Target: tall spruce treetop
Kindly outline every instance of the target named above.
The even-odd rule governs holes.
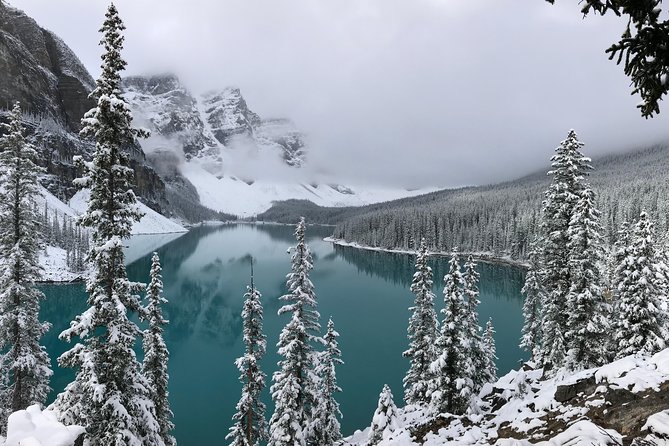
[[[237,411],[233,417],[234,424],[225,438],[231,441],[230,446],[256,446],[268,438],[268,428],[265,416],[266,407],[260,398],[261,393],[265,387],[266,376],[260,368],[260,363],[266,352],[266,338],[263,332],[263,309],[261,301],[261,294],[255,287],[252,271],[251,276],[251,284],[247,288],[242,311],[243,331],[243,339],[245,347],[244,355],[238,358],[235,363],[240,372],[239,380],[242,384],[242,395],[236,407]]]
[[[521,348],[530,353],[532,361],[541,362],[542,343],[541,326],[541,304],[544,300],[544,293],[542,281],[542,273],[540,249],[541,243],[539,240],[535,240],[532,244],[529,254],[529,259],[530,267],[527,272],[525,282],[521,292],[524,297],[523,311],[524,321],[520,346]]]
[[[604,259],[600,224],[599,220],[600,214],[595,205],[595,193],[587,186],[581,193],[573,213],[568,232],[569,267],[571,280],[571,285],[567,298],[567,323],[565,337],[567,344],[567,366],[573,370],[589,368],[605,363],[607,359],[606,342],[609,326],[607,305],[603,294],[602,277],[600,266]]]
[[[289,293],[279,298],[287,302],[279,311],[279,314],[290,313],[292,318],[283,329],[277,345],[279,354],[283,359],[278,363],[280,370],[273,374],[272,397],[275,403],[275,410],[270,421],[270,446],[288,446],[303,445],[307,443],[308,428],[311,418],[311,409],[317,400],[316,377],[314,371],[315,354],[313,344],[320,341],[318,334],[320,330],[319,319],[320,315],[316,310],[317,303],[313,285],[308,275],[312,267],[312,257],[305,240],[306,223],[303,217],[298,224],[295,233],[297,244],[292,251],[292,272],[287,275],[287,286]]]
[[[166,446],[176,446],[176,439],[171,435],[174,428],[173,417],[169,402],[169,392],[168,388],[169,380],[168,367],[169,353],[163,337],[164,327],[169,322],[163,318],[162,305],[168,302],[162,295],[163,289],[160,260],[158,254],[154,252],[152,258],[152,263],[150,273],[150,282],[147,288],[148,305],[146,311],[149,324],[149,328],[144,331],[143,339],[144,357],[142,368],[143,375],[147,380],[150,387],[150,397],[154,404],[156,417],[160,428],[160,435]]]
[[[542,328],[544,339],[549,340],[542,345],[542,357],[544,368],[548,370],[562,366],[566,355],[565,344],[557,339],[556,332],[567,326],[567,295],[571,287],[571,281],[569,265],[569,227],[574,210],[584,188],[583,180],[591,168],[590,164],[591,160],[581,153],[581,149],[584,145],[578,138],[574,131],[570,130],[566,139],[556,149],[555,154],[551,159],[553,168],[549,173],[553,178],[552,182],[545,194],[542,211],[543,255],[543,286],[546,292],[542,306]]]
[[[629,245],[623,253],[619,254],[622,259],[616,270],[615,285],[617,296],[614,326],[614,340],[617,347],[617,358],[638,353],[652,354],[665,347],[669,332],[666,312],[662,308],[662,300],[666,295],[668,288],[666,277],[667,267],[663,260],[663,256],[658,255],[653,224],[646,212],[642,212],[630,235]]]
[[[4,430],[9,412],[25,409],[31,404],[44,404],[49,391],[49,379],[52,374],[49,358],[44,347],[38,343],[50,325],[39,321],[40,302],[45,296],[34,286],[41,274],[38,257],[41,242],[40,237],[39,217],[36,211],[35,199],[38,193],[38,176],[41,170],[35,163],[36,151],[24,138],[21,122],[22,114],[20,106],[16,102],[10,115],[10,123],[2,125],[6,133],[0,138],[0,233],[0,377],[0,433]]]
[[[434,308],[433,277],[432,269],[428,264],[428,254],[426,242],[422,239],[415,266],[416,269],[411,286],[411,292],[415,294],[414,306],[410,308],[412,312],[408,327],[409,349],[402,354],[410,360],[410,366],[404,379],[404,399],[407,404],[425,404],[429,402],[429,386],[431,379],[430,365],[436,358],[436,350],[435,345],[438,329],[437,315]]]
[[[143,287],[128,280],[124,263],[123,240],[129,236],[132,225],[141,215],[136,206],[136,199],[131,187],[133,172],[128,166],[126,150],[135,143],[135,138],[146,134],[131,127],[132,116],[120,90],[120,72],[126,65],[120,55],[123,39],[121,33],[125,28],[113,3],[108,9],[101,32],[103,36],[101,43],[104,47],[102,73],[91,96],[97,101],[97,106],[84,115],[82,134],[93,138],[97,145],[91,162],[78,161],[85,171],[84,176],[74,181],[79,187],[90,188],[91,194],[87,210],[80,218],[80,223],[92,230],[92,246],[88,256],[94,270],[87,281],[88,302],[89,308],[75,319],[60,337],[68,341],[77,336],[81,341],[59,358],[61,366],[78,368],[76,377],[56,399],[54,406],[61,420],[68,424],[78,424],[85,427],[87,440],[92,444],[127,446],[147,444],[162,446],[163,442],[150,395],[150,385],[140,373],[140,367],[134,349],[140,330],[128,317],[128,310],[142,314],[143,309],[137,292]]]
[[[436,343],[438,351],[438,356],[431,366],[431,372],[434,377],[431,383],[431,403],[437,412],[442,413],[463,414],[468,407],[473,390],[473,380],[474,366],[470,353],[468,337],[469,333],[467,329],[469,317],[467,305],[464,299],[463,292],[464,281],[460,269],[457,252],[454,250],[449,263],[449,273],[444,277],[445,284],[444,293],[445,307],[442,311],[444,318],[439,336]]]
[[[330,319],[327,326],[327,332],[324,337],[325,349],[320,355],[316,372],[319,379],[320,387],[318,402],[315,408],[311,429],[313,432],[311,440],[313,444],[320,446],[334,446],[340,444],[342,437],[339,418],[342,417],[339,404],[335,398],[335,394],[342,391],[337,382],[336,373],[336,367],[343,363],[337,339],[339,335],[334,326],[334,322]]]

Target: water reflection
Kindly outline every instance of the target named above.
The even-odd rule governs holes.
[[[170,321],[165,334],[171,354],[170,369],[170,393],[177,427],[176,436],[182,446],[220,443],[221,433],[227,431],[240,391],[234,360],[243,352],[241,313],[243,297],[249,278],[251,256],[255,261],[255,282],[263,297],[268,353],[261,365],[270,378],[278,360],[275,347],[281,329],[287,321],[287,315],[278,316],[277,312],[283,303],[277,298],[285,293],[285,277],[290,269],[290,255],[286,249],[294,243],[292,227],[273,225],[225,225],[213,227],[199,227],[158,249],[163,265],[165,296],[169,301],[164,313]],[[365,251],[331,245],[321,239],[332,232],[328,227],[308,227],[308,240],[316,260],[312,275],[323,319],[332,316],[341,335],[340,341],[345,363],[338,372],[339,381],[344,390],[339,399],[345,416],[342,424],[344,433],[349,434],[356,428],[367,425],[376,405],[378,393],[384,383],[389,383],[400,400],[402,378],[408,365],[402,353],[406,348],[406,326],[413,297],[408,290],[414,267],[414,256]],[[501,266],[480,264],[481,282],[481,320],[494,317],[497,333],[499,368],[503,372],[515,367],[522,354],[517,347],[522,320],[520,294],[523,271]],[[48,297],[43,307],[43,317],[55,325],[44,339],[53,360],[70,346],[56,337],[87,304],[83,284],[43,287]],[[150,254],[127,267],[131,280],[147,282],[150,265]],[[448,258],[437,257],[432,260],[436,287],[441,287],[441,278],[447,272]],[[52,384],[58,392],[72,379],[72,371],[57,369]],[[271,412],[271,401],[267,391],[263,396]],[[221,427],[212,433],[211,426]]]

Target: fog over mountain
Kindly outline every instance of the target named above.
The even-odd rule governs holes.
[[[615,17],[581,17],[577,0],[560,0],[553,6],[540,0],[511,0],[451,2],[440,0],[348,0],[332,1],[210,0],[146,2],[119,0],[115,2],[127,26],[125,57],[128,61],[127,75],[175,71],[195,93],[237,85],[251,108],[263,117],[289,117],[307,137],[310,168],[340,180],[411,187],[485,184],[519,176],[544,166],[552,151],[572,127],[578,131],[590,155],[619,151],[669,139],[666,110],[652,120],[641,119],[622,69],[609,60],[603,51],[621,34],[625,23]],[[98,30],[107,2],[84,0],[13,0],[9,3],[26,11],[42,25],[60,35],[95,77],[99,71]]]

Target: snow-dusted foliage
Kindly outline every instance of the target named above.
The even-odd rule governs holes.
[[[468,339],[469,333],[467,329],[469,318],[468,305],[465,301],[463,293],[464,280],[460,268],[457,252],[454,251],[449,262],[450,267],[449,272],[444,278],[445,284],[444,293],[445,307],[442,311],[444,316],[439,335],[436,342],[438,356],[431,366],[431,372],[434,377],[431,384],[431,403],[436,412],[458,414],[464,413],[468,406],[473,392],[474,384],[472,378],[474,371],[474,364],[471,358]]]
[[[620,261],[615,271],[614,288],[616,296],[613,325],[613,335],[618,358],[637,353],[651,354],[665,347],[666,341],[669,336],[666,311],[663,307],[668,288],[667,277],[667,266],[664,262],[664,255],[658,249],[653,223],[645,212],[641,212],[639,219],[629,233],[627,246],[621,247],[616,256]]]
[[[306,223],[302,217],[296,228],[295,233],[297,244],[292,250],[292,272],[287,275],[287,286],[289,293],[279,298],[287,302],[279,311],[279,314],[289,313],[292,317],[281,332],[277,346],[279,356],[283,357],[278,364],[279,370],[273,374],[271,392],[275,406],[275,410],[270,420],[270,446],[291,446],[307,444],[308,428],[311,420],[312,408],[317,401],[316,378],[314,371],[315,353],[313,344],[321,339],[317,336],[320,330],[319,320],[320,316],[316,309],[317,303],[313,285],[309,277],[309,273],[313,266],[312,256],[305,240]]]
[[[260,368],[260,362],[266,351],[266,338],[263,332],[263,309],[261,301],[261,294],[255,287],[252,273],[250,286],[248,286],[242,310],[243,332],[243,339],[245,347],[244,355],[238,358],[235,363],[240,372],[239,380],[242,384],[242,392],[241,397],[236,407],[236,412],[233,417],[234,424],[226,437],[230,442],[230,446],[257,446],[268,437],[268,428],[265,416],[265,405],[261,400],[260,396],[265,386],[266,375]]]
[[[494,383],[497,379],[497,371],[496,360],[498,359],[496,355],[496,346],[494,338],[495,330],[491,319],[489,319],[483,334],[482,341],[483,358],[482,365],[485,371],[485,375],[486,383]]]
[[[482,338],[478,315],[478,307],[480,303],[479,296],[480,292],[478,286],[480,276],[476,269],[476,264],[471,254],[465,263],[463,276],[464,284],[464,294],[467,299],[467,307],[466,312],[468,316],[466,323],[467,339],[469,343],[468,350],[468,355],[473,365],[473,372],[472,376],[473,384],[473,393],[476,394],[484,384],[492,382],[494,377],[486,367],[487,361]]]
[[[10,116],[10,122],[3,125],[4,134],[0,139],[0,242],[0,432],[4,432],[9,413],[25,409],[32,404],[44,404],[49,390],[49,380],[52,373],[46,349],[40,345],[40,340],[50,325],[39,321],[40,302],[45,296],[34,285],[40,277],[38,258],[41,241],[35,199],[38,193],[38,174],[42,171],[35,163],[36,151],[24,138],[21,118],[22,114],[20,105],[16,102]]]
[[[426,243],[423,238],[418,252],[415,265],[416,269],[411,286],[411,292],[415,295],[414,306],[410,308],[412,312],[409,322],[408,331],[409,347],[403,354],[411,363],[403,381],[404,389],[404,399],[407,404],[425,404],[429,402],[429,386],[431,379],[430,365],[436,358],[436,350],[435,343],[437,338],[438,328],[437,314],[434,308],[433,277],[432,269],[428,264],[428,253]]]
[[[594,192],[586,185],[579,195],[568,227],[568,265],[571,285],[567,297],[567,324],[565,334],[567,352],[566,363],[567,367],[573,370],[590,368],[605,363],[607,358],[607,340],[609,332],[609,309],[603,294],[603,280],[600,266],[604,259],[600,224],[599,220],[600,214],[596,207]]]
[[[544,300],[542,280],[541,257],[540,249],[542,244],[540,240],[535,240],[529,253],[529,260],[530,266],[527,272],[524,285],[521,291],[524,297],[523,309],[524,323],[522,330],[522,335],[520,345],[521,348],[530,353],[532,361],[541,362],[541,304]]]
[[[570,130],[567,137],[556,149],[552,159],[552,169],[549,173],[552,177],[552,182],[545,194],[542,210],[542,218],[543,248],[542,276],[545,295],[542,304],[542,330],[544,339],[542,359],[544,367],[548,370],[561,367],[564,363],[567,346],[558,334],[568,326],[568,294],[571,288],[570,258],[568,245],[570,240],[569,227],[577,204],[584,189],[583,180],[590,169],[590,160],[580,152],[585,143],[580,142],[575,132]]]
[[[320,353],[316,371],[319,381],[319,390],[318,401],[314,409],[313,418],[310,428],[310,443],[319,446],[334,446],[340,444],[342,437],[339,420],[342,416],[338,403],[335,398],[335,394],[343,390],[337,385],[336,367],[343,363],[337,339],[339,335],[334,326],[334,322],[330,319],[327,326],[327,331],[324,337],[325,350]]]
[[[102,72],[91,95],[97,102],[97,106],[86,113],[82,121],[82,134],[94,138],[96,146],[92,162],[78,161],[84,167],[84,176],[74,181],[79,187],[92,189],[87,211],[80,217],[80,224],[92,230],[92,246],[88,257],[93,271],[87,282],[88,302],[89,308],[76,318],[60,337],[68,342],[77,337],[81,341],[59,358],[60,366],[77,368],[76,377],[57,398],[53,406],[62,422],[85,426],[87,441],[92,444],[123,446],[164,445],[150,395],[150,385],[140,372],[140,367],[134,349],[140,330],[129,318],[128,312],[144,312],[137,293],[143,287],[128,280],[124,263],[123,242],[130,234],[132,224],[140,218],[131,184],[134,172],[128,166],[127,148],[135,144],[136,138],[146,134],[131,127],[132,116],[120,92],[120,73],[126,65],[120,54],[123,42],[122,32],[125,28],[113,3],[108,9],[101,32],[103,36],[101,43],[104,48]]]
[[[380,394],[377,408],[373,416],[371,427],[365,446],[371,446],[379,444],[380,442],[389,438],[392,433],[398,429],[397,416],[397,410],[390,387],[385,384]]]
[[[160,428],[159,433],[166,446],[176,446],[176,441],[171,432],[174,430],[173,415],[170,407],[168,386],[169,380],[168,368],[169,352],[163,338],[164,326],[169,322],[163,318],[162,305],[168,301],[162,296],[163,288],[160,259],[158,254],[154,252],[152,258],[152,263],[150,273],[150,280],[146,294],[148,303],[144,317],[148,319],[149,327],[143,332],[143,342],[144,358],[142,366],[142,373],[149,385],[150,398],[154,403],[156,419]]]

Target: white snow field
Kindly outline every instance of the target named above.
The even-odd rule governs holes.
[[[144,215],[140,221],[134,224],[131,232],[133,235],[146,234],[154,234],[177,233],[187,232],[187,229],[149,208],[149,207],[138,201],[138,205],[139,209]],[[90,190],[80,190],[70,199],[69,206],[77,215],[85,212],[90,195]]]
[[[131,239],[125,250],[126,256],[126,263],[131,263],[186,233],[187,229],[156,212],[140,202],[138,207],[145,215],[141,220],[133,225]],[[42,280],[46,282],[68,282],[81,279],[83,274],[70,272],[67,266],[67,254],[64,249],[48,245],[40,254],[39,262],[43,269]],[[50,212],[56,211],[59,216],[66,215],[75,219],[81,213],[86,210],[88,198],[90,195],[90,191],[79,191],[70,201],[70,205],[65,204],[45,189],[40,187],[41,195],[37,197],[37,203],[40,210],[46,205]]]
[[[269,209],[274,202],[295,199],[308,200],[318,205],[330,207],[359,206],[428,193],[438,189],[409,190],[398,188],[350,187],[332,186],[325,184],[314,185],[301,183],[284,183],[276,181],[257,180],[253,182],[246,182],[234,176],[218,177],[201,166],[196,159],[182,164],[180,168],[183,176],[191,182],[199,194],[201,204],[211,209],[242,217],[254,216]]]
[[[4,440],[0,436],[0,445],[7,446],[73,446],[75,441],[84,431],[84,427],[74,426],[65,426],[57,421],[55,414],[48,410],[41,410],[38,405],[33,405],[24,410],[15,412],[9,416],[7,436]]]
[[[587,416],[591,409],[602,407],[606,414],[611,403],[607,398],[607,393],[623,389],[635,393],[645,392],[642,400],[660,392],[660,385],[669,381],[669,348],[651,356],[630,356],[601,367],[571,374],[563,373],[552,379],[541,380],[542,370],[512,371],[499,379],[494,385],[488,384],[481,391],[481,398],[495,394],[497,410],[484,407],[481,413],[450,417],[436,433],[428,432],[421,443],[414,442],[412,431],[433,421],[435,416],[416,406],[409,406],[399,409],[395,429],[387,431],[378,446],[410,446],[421,444],[428,446],[448,445],[457,446],[484,445],[509,446],[587,446],[622,445],[623,434],[612,429],[605,429]],[[641,430],[643,444],[669,446],[669,410],[665,410],[650,415]],[[562,402],[556,400],[557,386],[572,385],[587,379],[593,381],[595,390],[590,394],[579,394],[573,399]],[[370,428],[356,432],[343,443],[349,446],[363,446],[367,441]],[[548,427],[545,418],[549,414],[553,422],[560,419],[567,426],[552,435],[540,429]],[[513,431],[518,438],[527,435],[526,439],[499,438],[502,426],[506,432]],[[613,405],[609,411],[635,410],[629,403],[623,403],[623,407]],[[580,399],[580,404],[569,404]]]

